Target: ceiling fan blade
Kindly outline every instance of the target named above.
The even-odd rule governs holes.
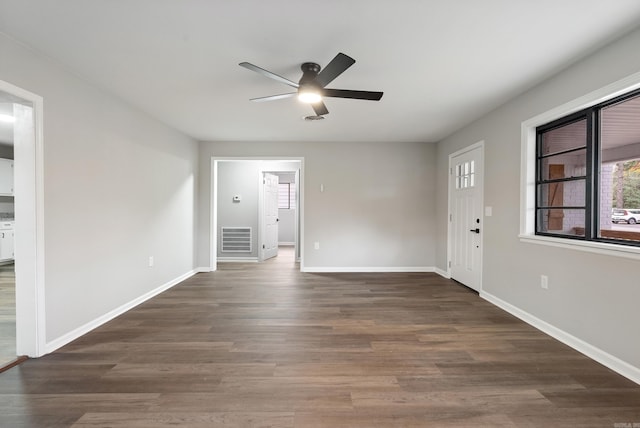
[[[329,113],[329,112],[325,104],[321,101],[312,104],[313,109],[316,115],[319,116],[325,115]]]
[[[288,93],[282,94],[263,97],[254,98],[250,99],[250,101],[259,102],[270,101],[293,97],[297,95],[297,91],[293,93]]]
[[[318,75],[315,80],[321,87],[324,87],[332,81],[346,70],[355,63],[354,59],[342,53],[338,53],[327,65],[324,69],[322,69]]]
[[[353,90],[331,89],[326,88],[322,90],[322,95],[326,97],[344,98],[365,100],[378,101],[382,98],[384,92],[367,91]]]
[[[276,74],[257,66],[247,62],[242,62],[238,64],[245,68],[258,73],[275,80],[290,86],[297,88],[299,87],[299,84]]]

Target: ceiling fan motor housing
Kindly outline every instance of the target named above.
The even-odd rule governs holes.
[[[320,65],[316,63],[310,62],[306,62],[301,65],[301,70],[303,71],[303,75],[299,81],[299,85],[298,92],[309,91],[309,90],[316,91],[320,89],[320,85],[318,85],[315,81],[316,78],[321,69]]]

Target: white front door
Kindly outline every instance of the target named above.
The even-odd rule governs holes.
[[[481,271],[482,239],[483,227],[482,223],[483,189],[483,144],[478,144],[467,150],[451,155],[450,160],[450,172],[449,195],[450,231],[449,239],[450,253],[450,272],[451,278],[477,291],[481,289]]]
[[[278,178],[275,174],[264,173],[263,181],[264,189],[264,216],[265,228],[264,226],[265,235],[263,241],[263,259],[265,260],[277,256],[278,251]]]

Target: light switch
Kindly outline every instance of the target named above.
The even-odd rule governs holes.
[[[492,215],[492,207],[490,206],[486,206],[485,209],[485,216],[487,217],[491,217]]]

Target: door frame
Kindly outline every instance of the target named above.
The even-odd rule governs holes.
[[[26,145],[18,147],[14,144],[14,192],[20,196],[14,200],[16,217],[15,225],[16,281],[16,354],[37,357],[43,356],[46,352],[45,280],[44,203],[43,97],[4,81],[0,79],[0,91],[32,103],[34,121],[33,138]]]
[[[296,249],[300,255],[300,270],[302,271],[304,267],[304,157],[235,157],[211,157],[210,194],[210,231],[209,235],[210,239],[210,266],[209,271],[217,271],[218,225],[218,205],[217,201],[218,189],[218,163],[226,161],[254,161],[277,162],[288,162],[299,161],[299,192],[297,196],[297,200],[299,204],[299,209],[297,215],[299,215],[299,234],[296,235]],[[262,172],[274,171],[266,166],[259,168],[259,199],[263,191],[262,182]],[[257,205],[259,210],[258,217],[258,223],[260,229],[262,222],[261,218],[262,208],[262,198]],[[258,230],[258,242],[260,242],[262,231]],[[258,252],[259,258],[263,255],[261,247]]]
[[[452,220],[452,211],[453,194],[452,181],[451,177],[453,173],[453,159],[458,156],[476,149],[480,148],[480,158],[482,175],[482,187],[478,188],[480,201],[480,206],[483,207],[480,214],[483,218],[480,239],[479,270],[478,292],[481,292],[483,288],[483,261],[485,228],[485,222],[484,203],[485,170],[484,166],[485,152],[485,142],[482,140],[478,142],[450,154],[448,159],[447,182],[448,189],[447,214],[447,277],[451,278],[452,249],[453,245]]]

